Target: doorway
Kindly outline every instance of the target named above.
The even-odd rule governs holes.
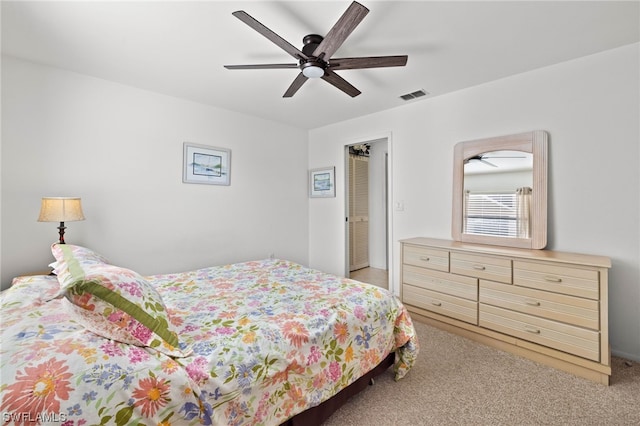
[[[345,150],[346,190],[346,243],[347,265],[346,276],[389,289],[389,252],[388,177],[389,172],[388,161],[388,137],[355,144],[347,145]]]

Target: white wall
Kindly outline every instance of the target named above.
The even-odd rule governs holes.
[[[336,165],[336,182],[343,182],[343,146],[351,141],[364,139],[373,134],[392,133],[392,202],[403,202],[405,211],[394,211],[392,222],[394,238],[394,290],[398,289],[399,244],[396,240],[418,236],[450,239],[453,148],[456,142],[541,129],[549,132],[549,249],[610,256],[612,260],[609,297],[610,339],[614,353],[640,361],[640,319],[637,314],[640,298],[640,122],[639,45],[635,44],[576,60],[514,76],[447,95],[413,102],[399,108],[312,130],[309,139],[309,168]],[[344,203],[343,188],[337,187],[337,198],[309,204],[309,261],[311,266],[340,274],[344,269],[344,256],[340,249],[344,244],[343,219]]]
[[[528,187],[533,188],[533,171],[511,171],[509,172],[464,174],[464,190],[473,192],[494,191],[514,192],[521,187]]]
[[[3,289],[9,285],[11,278],[22,273],[44,269],[52,260],[49,245],[57,239],[57,223],[36,223],[41,196],[81,196],[86,220],[67,223],[66,241],[94,248],[115,263],[145,274],[169,272],[266,257],[271,254],[306,264],[308,247],[307,148],[307,131],[94,78],[3,57],[2,66],[2,236],[1,280]],[[182,184],[182,149],[184,141],[232,149],[231,186]]]

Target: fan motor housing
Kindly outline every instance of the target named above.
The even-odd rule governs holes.
[[[316,34],[310,34],[303,37],[303,45],[302,52],[309,57],[312,57],[314,52],[318,45],[325,39],[321,36]]]

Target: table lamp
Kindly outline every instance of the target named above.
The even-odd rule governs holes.
[[[38,220],[40,222],[59,222],[59,243],[65,244],[64,237],[64,231],[66,228],[63,222],[72,221],[77,221],[84,220],[85,218],[82,211],[81,203],[81,199],[77,197],[42,197],[40,214]]]

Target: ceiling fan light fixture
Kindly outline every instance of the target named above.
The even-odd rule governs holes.
[[[310,78],[319,78],[323,77],[325,72],[324,68],[320,66],[314,62],[309,62],[304,64],[302,68],[302,72],[305,77]]]

